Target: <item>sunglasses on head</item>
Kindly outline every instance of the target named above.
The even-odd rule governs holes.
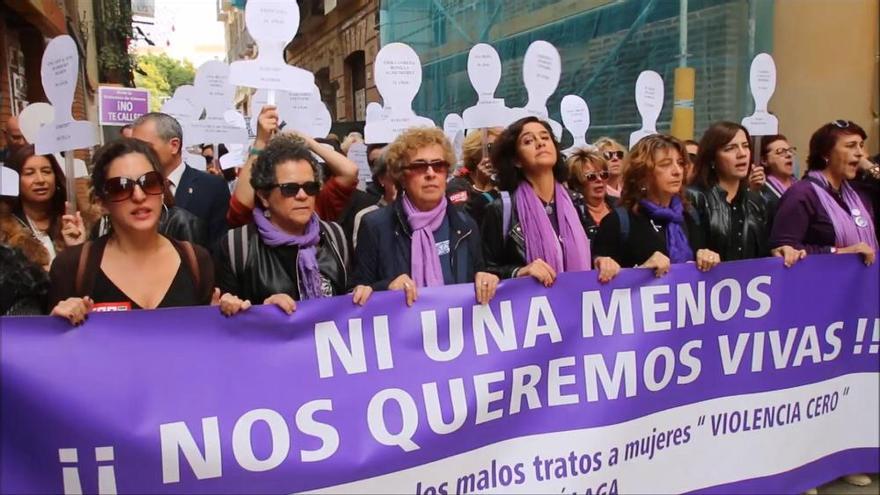
[[[604,152],[604,156],[606,160],[611,160],[615,158],[623,160],[624,156],[624,152],[619,150],[617,151],[608,151]]]
[[[583,178],[588,182],[593,182],[606,181],[609,177],[609,172],[604,170],[599,172],[589,172],[584,174]]]
[[[316,196],[320,190],[320,183],[316,181],[307,181],[309,182],[299,183],[293,182],[272,184],[272,188],[278,187],[282,196],[287,197],[295,197],[301,189],[309,196]]]
[[[151,171],[136,179],[132,179],[127,177],[116,177],[106,179],[103,189],[105,198],[112,202],[119,202],[124,201],[132,197],[136,185],[139,186],[144,193],[150,195],[161,195],[164,191],[164,181],[160,173],[155,171]]]
[[[831,122],[831,124],[839,128],[844,129],[849,127],[854,124],[851,121],[839,119]]]
[[[429,166],[435,173],[442,174],[447,173],[451,165],[446,160],[434,160],[430,161],[422,160],[417,160],[410,163],[404,167],[404,171],[409,171],[418,174],[425,174]]]

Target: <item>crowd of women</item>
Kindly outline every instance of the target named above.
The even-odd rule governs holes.
[[[260,114],[258,137],[234,185],[227,221],[232,228],[209,245],[186,234],[187,229],[167,230],[169,185],[155,144],[126,137],[102,146],[94,155],[91,168],[92,205],[75,214],[65,213],[66,181],[54,156],[36,154],[33,146],[22,146],[9,155],[7,165],[20,175],[20,196],[0,200],[0,231],[2,235],[2,314],[53,314],[80,325],[90,312],[214,304],[228,317],[257,304],[273,304],[291,314],[300,300],[349,294],[353,304],[367,304],[372,291],[402,291],[402,301],[411,306],[423,287],[473,283],[477,303],[489,303],[502,279],[529,277],[548,288],[560,273],[594,271],[599,282],[609,282],[624,268],[645,268],[662,277],[672,264],[689,263],[706,272],[721,262],[776,256],[788,267],[811,254],[857,253],[869,265],[876,257],[880,167],[867,159],[865,131],[853,121],[837,120],[821,126],[811,137],[805,175],[795,177],[796,150],[783,135],[764,137],[755,151],[748,131],[739,124],[721,121],[709,127],[697,144],[660,134],[643,138],[630,151],[608,137],[564,157],[549,125],[535,116],[518,120],[506,128],[469,133],[457,168],[454,150],[439,128],[410,128],[386,146],[370,146],[374,180],[366,193],[337,185],[326,163],[344,170],[346,157],[305,136],[279,133],[277,113],[269,106]]]

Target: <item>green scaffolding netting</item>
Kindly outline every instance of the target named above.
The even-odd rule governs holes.
[[[582,96],[590,107],[592,125],[587,137],[590,142],[605,134],[624,141],[641,123],[633,97],[635,81],[642,70],[656,70],[665,80],[665,101],[657,129],[668,132],[672,115],[674,70],[680,63],[680,0],[382,0],[380,9],[381,43],[404,42],[415,48],[423,63],[423,83],[414,105],[416,112],[441,124],[448,113],[460,113],[478,100],[467,76],[468,50],[476,43],[487,42],[499,52],[504,71],[495,97],[504,98],[508,107],[524,106],[527,99],[521,73],[522,58],[531,42],[544,39],[558,48],[564,65],[558,89],[547,103],[552,118],[560,121],[559,103],[567,93]],[[756,0],[688,0],[687,5],[687,66],[696,69],[695,110],[695,132],[697,137],[711,122],[724,119],[738,121],[749,112],[752,104],[748,91],[749,64],[755,52],[754,34]],[[572,142],[567,132],[562,144]]]

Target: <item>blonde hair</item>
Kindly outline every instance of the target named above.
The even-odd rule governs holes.
[[[595,167],[600,171],[608,169],[607,162],[599,151],[594,149],[579,148],[570,155],[566,161],[569,171],[568,185],[571,190],[579,190],[584,184],[582,177],[584,165],[590,164]]]
[[[596,141],[592,144],[602,152],[606,151],[606,148],[612,147],[618,150],[624,151],[625,155],[627,153],[627,149],[617,141],[610,137],[604,136],[596,140]]]
[[[451,145],[441,129],[434,127],[417,127],[405,130],[390,144],[385,152],[385,158],[389,174],[394,181],[399,182],[405,168],[411,160],[414,153],[418,150],[431,145],[438,145],[442,147],[445,160],[451,165],[455,163],[455,156]]]
[[[481,130],[474,130],[467,135],[464,141],[462,151],[462,165],[471,170],[483,160],[482,151],[482,134]],[[493,137],[497,138],[502,132],[503,128],[489,128],[487,131],[487,137]]]
[[[357,132],[352,132],[347,135],[343,141],[340,146],[343,154],[347,155],[349,149],[352,144],[360,142],[364,142],[362,136]]]
[[[622,189],[620,201],[621,205],[634,211],[640,200],[646,197],[650,182],[653,178],[653,171],[656,165],[655,154],[662,150],[670,150],[677,151],[683,160],[687,160],[687,154],[685,146],[681,141],[674,137],[660,134],[655,134],[641,139],[633,148],[625,161],[624,172],[622,176]],[[683,184],[679,196],[683,204],[686,204],[685,191]]]

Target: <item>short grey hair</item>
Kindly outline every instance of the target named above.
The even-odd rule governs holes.
[[[289,134],[280,134],[272,139],[258,157],[252,168],[250,182],[255,191],[270,191],[277,181],[276,176],[276,167],[282,163],[289,161],[306,161],[311,166],[316,182],[321,180],[317,161],[314,157],[303,139]]]
[[[183,137],[183,132],[180,124],[173,116],[160,112],[150,112],[139,117],[131,124],[132,128],[137,128],[149,122],[154,122],[157,134],[163,141],[167,142],[174,138],[180,139],[182,143]]]

